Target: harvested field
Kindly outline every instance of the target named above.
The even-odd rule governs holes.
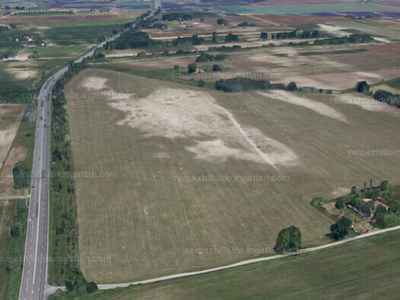
[[[364,47],[375,52],[384,54],[390,56],[397,57],[395,58],[400,58],[400,43],[391,43],[387,44],[384,44],[368,45]]]
[[[284,78],[281,82],[288,83],[292,81],[296,82],[300,87],[305,86],[313,86],[319,88],[335,90],[345,90],[354,87],[357,82],[366,80],[370,84],[376,83],[384,80],[388,80],[393,79],[399,77],[400,68],[392,68],[394,69],[380,70],[372,70],[364,72],[345,72],[331,73],[314,75],[298,76]]]
[[[19,196],[25,193],[21,190],[14,190],[14,182],[13,178],[12,171],[14,167],[17,162],[24,161],[27,155],[27,148],[19,146],[21,147],[12,148],[3,167],[1,171],[0,184],[0,197],[4,197]]]
[[[195,74],[193,78],[213,81],[240,76],[249,77],[253,79],[265,79],[275,82],[287,83],[294,81],[300,86],[314,86],[318,88],[338,90],[342,90],[354,87],[357,81],[366,80],[370,83],[374,83],[399,77],[400,63],[400,58],[387,56],[383,53],[375,52],[374,49],[368,50],[371,45],[356,45],[352,46],[306,47],[271,48],[257,49],[246,52],[229,53],[231,60],[219,63],[224,72]],[[170,57],[121,62],[116,61],[108,64],[115,66],[142,71],[172,69],[175,65],[186,66],[196,60],[194,56],[188,57]],[[200,69],[206,68],[210,69],[215,62],[198,63]],[[197,46],[199,50],[205,50],[209,46]]]
[[[90,15],[86,16],[20,16],[4,18],[0,18],[0,24],[9,24],[10,22],[15,24],[22,23],[55,23],[78,22],[91,22],[96,21],[113,20],[118,19],[118,15]]]
[[[10,148],[18,130],[24,110],[24,105],[6,104],[0,104],[0,162],[3,167],[10,149]]]
[[[336,194],[371,178],[377,183],[384,179],[397,184],[400,173],[398,157],[382,156],[365,157],[349,155],[349,150],[376,149],[383,144],[390,149],[400,148],[400,141],[386,136],[398,136],[400,112],[392,107],[389,112],[364,110],[358,105],[332,102],[332,96],[315,94],[296,93],[294,98],[274,93],[229,94],[115,72],[97,69],[82,72],[71,81],[66,92],[83,93],[91,92],[91,86],[81,83],[88,78],[102,78],[104,83],[94,99],[68,98],[75,172],[87,171],[91,174],[114,174],[114,176],[94,176],[76,179],[79,231],[79,254],[83,257],[102,257],[97,262],[81,261],[80,266],[87,280],[100,282],[124,282],[216,266],[255,256],[254,252],[226,253],[227,249],[272,249],[280,229],[292,225],[300,227],[305,246],[325,243],[331,220],[316,210],[309,204],[312,197],[321,196],[329,199]],[[111,92],[129,96],[118,99],[102,97],[102,92]]]
[[[273,15],[267,14],[269,15],[250,15],[255,19],[263,21],[269,24],[278,25],[297,25],[314,23],[322,23],[336,21],[344,21],[351,20],[350,18],[340,17],[327,16],[307,15],[302,14],[300,15]]]
[[[367,238],[328,249],[302,255],[298,255],[212,273],[162,282],[106,291],[102,291],[87,297],[88,300],[129,300],[133,299],[142,300],[156,299],[171,300],[185,300],[194,298],[198,300],[221,299],[239,300],[246,299],[267,299],[271,300],[294,299],[300,300],[319,299],[393,299],[398,291],[398,282],[400,278],[397,266],[400,262],[398,230],[380,235]]]

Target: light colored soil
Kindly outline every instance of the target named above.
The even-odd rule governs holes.
[[[350,35],[350,33],[345,31],[346,28],[335,25],[323,24],[318,24],[319,27],[322,32],[326,32],[334,35],[338,37],[341,37]]]
[[[24,111],[24,105],[4,104],[0,104],[0,164],[1,166],[5,161],[12,143],[15,137],[19,127],[22,116]]]
[[[284,78],[281,82],[288,83],[294,81],[299,87],[306,86],[313,86],[317,88],[336,90],[343,90],[348,89],[354,87],[357,82],[362,81],[366,81],[370,84],[376,83],[382,80],[388,80],[393,79],[399,77],[400,68],[393,68],[395,69],[381,70],[371,70],[367,72],[353,72],[333,73],[329,73],[314,75],[310,75],[290,77]]]
[[[341,213],[341,211],[335,207],[335,202],[333,201],[331,202],[329,202],[323,205],[323,209],[324,207],[329,213],[333,215],[337,215]]]
[[[35,77],[38,75],[39,71],[35,70],[17,69],[7,69],[8,72],[17,79],[20,80],[31,79],[29,78]]]
[[[92,76],[94,77],[89,77],[85,78],[83,82],[80,84],[84,87],[89,91],[98,91],[106,88],[106,83],[108,80],[108,79],[100,77],[98,77]]]
[[[200,138],[206,135],[213,140],[198,141],[197,145],[185,148],[195,153],[198,159],[213,161],[225,161],[230,158],[250,160],[259,163],[265,163],[275,166],[281,164],[295,163],[297,159],[296,155],[286,146],[265,136],[259,130],[250,127],[246,128],[242,127],[231,113],[216,103],[214,99],[207,93],[197,92],[189,90],[169,89],[163,88],[154,92],[146,98],[137,100],[133,99],[122,101],[110,101],[112,107],[127,113],[126,118],[117,124],[128,125],[141,130],[148,136],[161,136],[172,139],[181,138]],[[238,145],[240,148],[229,146],[233,144]]]
[[[291,25],[300,24],[321,23],[333,21],[341,21],[352,20],[342,17],[323,16],[307,15],[252,15],[253,18],[263,21],[270,24],[279,25]],[[270,4],[270,1],[267,2]]]
[[[347,122],[346,117],[331,107],[325,104],[307,99],[296,95],[293,93],[288,92],[279,90],[274,90],[276,91],[271,91],[267,93],[259,92],[259,94],[263,95],[270,98],[282,101],[309,109],[321,115],[329,117],[343,122]]]
[[[25,160],[27,153],[27,149],[21,146],[16,148],[11,149],[6,162],[1,172],[0,183],[0,196],[4,197],[13,196],[19,196],[23,194],[23,191],[17,190],[14,189],[14,184],[12,172],[14,166],[17,162]]]

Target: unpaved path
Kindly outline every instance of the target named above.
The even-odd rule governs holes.
[[[278,255],[267,257],[258,258],[246,260],[233,264],[200,271],[191,272],[172,275],[166,276],[145,280],[127,283],[115,284],[102,284],[98,285],[99,289],[105,290],[106,289],[112,289],[120,287],[126,287],[130,285],[146,284],[180,278],[192,276],[214,272],[237,267],[256,263],[266,261],[277,259],[293,255],[300,255],[306,253],[312,252],[329,248],[333,247],[357,240],[373,236],[392,231],[399,230],[400,226],[389,228],[381,230],[378,230],[363,234],[355,237],[332,243],[325,245],[304,249],[303,249],[297,253],[292,254]]]

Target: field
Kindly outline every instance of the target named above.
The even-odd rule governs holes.
[[[2,104],[0,107],[1,122],[0,123],[0,130],[2,137],[1,156],[2,165],[0,171],[0,197],[4,197],[21,196],[26,194],[27,190],[18,190],[14,189],[14,184],[12,171],[16,163],[31,168],[34,139],[34,124],[21,123],[21,121],[25,105],[9,104]]]
[[[241,76],[249,77],[253,79],[266,79],[271,81],[288,83],[294,81],[300,86],[314,86],[318,88],[338,90],[343,90],[353,87],[358,80],[367,80],[369,84],[398,77],[400,66],[400,58],[389,56],[378,49],[387,47],[384,45],[373,45],[367,46],[361,45],[349,46],[345,45],[309,47],[281,47],[257,49],[244,52],[229,53],[231,60],[218,63],[223,71],[218,73],[212,72],[193,75],[197,79],[203,79],[207,81],[215,81],[221,78]],[[150,70],[169,70],[172,74],[174,65],[180,65],[184,70],[189,63],[195,62],[195,57],[162,57],[155,59],[115,61],[110,61],[109,65],[141,71]],[[197,64],[200,69],[210,71],[214,62]],[[196,46],[206,50],[209,46]]]
[[[256,14],[251,16],[255,19],[263,21],[269,24],[280,25],[296,25],[303,24],[318,23],[322,23],[336,21],[341,21],[352,20],[344,17],[309,15],[300,14],[302,15],[296,15],[292,14],[288,15],[276,15],[270,14],[262,15]]]
[[[311,5],[303,2],[294,6],[290,4],[274,5],[248,5],[244,6],[236,5],[224,5],[223,7],[229,10],[239,14],[272,14],[276,15],[297,14],[308,14],[312,13],[315,14],[320,13],[343,12],[347,13],[352,12],[373,12],[386,11],[389,9],[385,7],[379,7],[369,3],[354,2],[324,3],[315,4]],[[393,7],[389,10],[394,11],[400,11],[400,8]]]
[[[0,93],[19,93],[13,98],[18,98],[19,94],[24,93],[28,93],[24,96],[32,98],[32,94],[36,93],[41,82],[54,71],[59,69],[67,63],[77,57],[89,51],[92,47],[98,43],[98,37],[103,36],[110,37],[113,29],[119,29],[124,24],[132,20],[118,16],[113,17],[113,19],[106,18],[103,20],[97,16],[75,17],[55,17],[60,19],[56,22],[50,17],[49,22],[41,23],[39,20],[43,22],[44,18],[40,17],[24,17],[6,18],[0,19],[0,23],[9,24],[9,22],[21,21],[27,23],[17,23],[17,30],[6,31],[1,34],[6,39],[0,39],[0,47],[2,51],[11,51],[21,54],[28,54],[32,55],[35,50],[39,56],[36,60],[0,62],[0,79],[3,83],[0,88]],[[46,44],[46,47],[38,46],[33,49],[29,49],[5,40],[10,37],[14,39],[22,35],[34,36],[34,42],[39,40]],[[138,12],[133,11],[125,16],[131,18],[137,16]],[[18,104],[22,102],[17,99]],[[9,99],[6,95],[4,98]]]
[[[309,202],[313,196],[322,196],[328,199],[348,193],[349,188],[372,178],[376,184],[385,178],[398,184],[398,157],[384,156],[363,157],[350,155],[349,150],[380,148],[383,143],[388,149],[399,149],[399,141],[386,137],[398,135],[399,110],[376,102],[357,105],[349,104],[338,96],[299,94],[291,96],[285,92],[238,94],[224,94],[211,89],[203,90],[182,85],[98,69],[84,71],[72,80],[67,91],[70,115],[72,148],[76,173],[90,172],[76,180],[79,230],[79,252],[82,257],[98,257],[97,261],[83,261],[79,264],[86,278],[101,283],[124,282],[216,266],[256,256],[255,251],[271,252],[280,229],[293,224],[302,230],[304,247],[328,242],[327,234],[332,220],[310,206]],[[208,253],[208,249],[233,249],[238,248],[255,250],[238,254]],[[348,95],[351,99],[360,96]]]
[[[91,296],[82,298],[86,300],[97,299],[117,300],[140,299],[233,299],[375,299],[392,299],[398,288],[397,283],[400,278],[397,266],[400,262],[400,255],[397,249],[400,247],[399,232],[394,232],[372,237],[325,250],[298,256],[295,256],[209,274],[142,286],[137,286],[109,291],[101,291]]]

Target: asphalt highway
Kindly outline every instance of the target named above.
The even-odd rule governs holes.
[[[51,92],[56,82],[68,71],[68,67],[64,67],[48,79],[41,88],[38,100],[38,106],[32,172],[28,222],[25,247],[25,252],[19,297],[22,300],[41,300],[46,298],[47,282],[48,250],[49,228],[49,209],[50,187],[50,138],[51,120],[50,116],[51,102]],[[83,59],[93,56],[95,49],[94,49],[76,60],[75,63],[81,63]],[[96,47],[98,48],[104,47],[105,43],[113,41],[121,36],[121,32]],[[146,19],[153,17],[155,12],[154,10]],[[135,23],[132,27],[136,27]]]

